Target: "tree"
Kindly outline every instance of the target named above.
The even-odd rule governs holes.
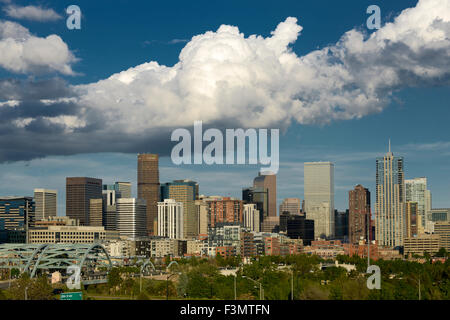
[[[443,258],[447,257],[448,254],[446,249],[443,247],[441,248],[440,248],[438,252],[435,255],[435,257],[445,257]]]

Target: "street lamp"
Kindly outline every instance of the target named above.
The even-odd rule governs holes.
[[[260,300],[264,300],[263,290],[261,282],[255,280],[251,278],[246,276],[242,276],[242,277],[252,281],[258,285],[259,285],[260,291]]]
[[[417,280],[413,278],[410,279],[414,280],[417,284],[418,282],[418,292],[419,302],[421,299],[421,282],[420,275],[418,280]]]
[[[145,261],[141,267],[140,272],[140,294],[142,291],[142,283],[143,271],[145,270],[146,266],[150,264],[155,272],[156,270],[156,269],[153,263],[149,260],[146,262]]]
[[[166,281],[166,300],[169,300],[169,280],[171,277],[176,275],[180,273],[174,273],[169,275],[168,274]]]

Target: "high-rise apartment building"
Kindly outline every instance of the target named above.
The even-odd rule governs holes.
[[[349,222],[348,226],[349,234],[349,239],[350,243],[354,244],[358,244],[361,238],[367,240],[370,222],[371,208],[370,198],[370,194],[369,190],[361,185],[357,185],[354,189],[349,191]]]
[[[68,177],[66,180],[66,216],[79,220],[81,226],[85,226],[89,225],[90,219],[89,213],[90,211],[90,199],[98,199],[102,198],[102,180],[100,179],[84,177]]]
[[[306,218],[314,220],[314,226],[315,230],[314,234],[315,238],[321,237],[324,238],[333,237],[334,231],[334,164],[330,162],[306,162],[304,165],[304,193]]]
[[[281,215],[282,212],[288,212],[291,214],[300,214],[302,210],[300,209],[302,209],[301,204],[302,206],[301,200],[298,198],[285,198],[281,204],[279,208],[279,214]]]
[[[173,239],[184,239],[184,234],[183,227],[184,229],[183,216],[183,203],[175,201],[174,199],[164,199],[164,202],[158,202],[158,236],[165,237]]]
[[[421,228],[421,220],[418,209],[418,204],[417,202],[407,201],[405,207],[405,218],[406,230],[405,237],[411,238],[419,235],[418,230],[422,229]]]
[[[146,200],[147,210],[146,208],[147,230],[150,235],[154,235],[158,232],[153,228],[157,219],[157,203],[160,199],[159,192],[160,192],[159,173],[159,158],[157,154],[138,154],[138,171],[137,184],[138,198]]]
[[[42,220],[48,217],[57,216],[57,190],[41,189],[34,189],[35,214],[36,221]]]
[[[244,204],[243,207],[243,227],[247,229],[254,232],[260,232],[260,214],[256,207],[256,204]]]
[[[277,215],[277,189],[276,174],[268,173],[263,174],[259,173],[257,177],[254,179],[253,188],[262,188],[268,191],[268,207],[267,216],[276,217]]]
[[[375,238],[378,244],[383,246],[394,247],[402,246],[404,237],[406,231],[405,216],[405,194],[404,171],[404,166],[403,157],[396,157],[391,151],[389,145],[389,152],[383,157],[376,158],[376,194],[375,217]]]
[[[168,199],[173,199],[177,202],[181,202],[183,205],[183,224],[184,222],[183,230],[185,238],[193,238],[198,236],[199,232],[199,224],[197,212],[195,205],[195,200],[198,199],[198,183],[190,180],[176,180],[172,182],[161,184],[161,201]]]
[[[221,199],[207,201],[208,205],[209,216],[208,227],[215,227],[219,223],[242,223],[243,203],[243,201],[228,197],[224,197]]]
[[[427,219],[427,215],[431,209],[431,195],[429,190],[427,190],[427,177],[419,177],[421,178],[405,179],[405,201],[416,202],[420,219],[420,227],[418,230],[418,234],[424,234]]]
[[[119,231],[120,236],[124,236],[135,239],[139,237],[143,237],[147,235],[146,222],[147,224],[146,213],[146,203],[144,199],[126,198],[120,198],[116,199],[117,219],[117,231]]]

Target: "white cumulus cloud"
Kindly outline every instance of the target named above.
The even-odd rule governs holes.
[[[251,35],[247,37],[234,26],[222,25],[215,32],[209,31],[193,37],[180,52],[179,62],[172,66],[165,66],[152,61],[124,71],[99,82],[75,87],[80,96],[79,103],[101,113],[106,125],[130,134],[144,132],[147,128],[189,126],[195,121],[233,123],[235,127],[260,127],[289,125],[293,121],[303,124],[310,123],[325,123],[333,120],[357,118],[383,110],[395,89],[412,86],[448,85],[450,73],[450,1],[432,0],[420,0],[416,7],[404,10],[396,19],[370,35],[355,29],[349,31],[334,45],[298,57],[289,47],[297,41],[302,28],[296,18],[290,17],[279,24],[269,37]]]
[[[15,22],[7,21],[0,21],[0,67],[15,73],[56,72],[67,75],[74,75],[71,65],[78,60],[72,53],[65,42],[57,35],[52,34],[44,38],[35,36],[30,33],[28,29]]]
[[[55,21],[63,18],[57,13],[52,9],[47,9],[40,6],[35,6],[31,5],[22,7],[14,5],[8,5],[3,10],[7,16],[11,17],[11,18],[28,20],[44,22],[47,21]]]

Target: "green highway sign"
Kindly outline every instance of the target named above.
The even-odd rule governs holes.
[[[60,296],[60,300],[82,300],[82,292],[71,292],[67,293],[61,293]]]

